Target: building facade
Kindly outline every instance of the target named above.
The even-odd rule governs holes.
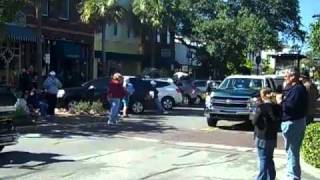
[[[65,87],[78,85],[88,79],[92,78],[93,74],[92,67],[93,59],[94,29],[89,25],[81,23],[80,16],[77,8],[81,0],[66,0],[56,1],[60,3],[48,0],[42,0],[42,36],[40,37],[42,42],[43,55],[42,70],[37,70],[38,72],[42,72],[41,76],[45,76],[50,71],[54,70],[63,83]],[[27,68],[28,66],[32,66],[36,67],[36,38],[39,38],[36,33],[38,20],[36,17],[35,8],[31,3],[20,12],[22,17],[20,21],[24,23],[16,23],[14,22],[9,25],[13,28],[8,30],[8,39],[15,44],[15,49],[20,49],[16,57],[18,63],[14,62],[16,68],[15,73],[18,75],[22,68]],[[19,29],[21,35],[13,33]]]

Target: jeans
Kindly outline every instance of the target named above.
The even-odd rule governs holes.
[[[257,180],[275,180],[276,174],[275,165],[273,160],[273,156],[274,150],[276,146],[276,140],[265,140],[256,138],[255,143],[256,143],[257,151],[259,162],[259,173],[256,179]]]
[[[50,115],[54,115],[55,111],[55,109],[57,102],[57,94],[53,94],[47,93],[46,98],[47,96],[48,107],[47,114]]]
[[[40,101],[39,104],[40,114],[42,117],[46,117],[47,116],[48,104],[42,101]]]
[[[119,117],[118,116],[119,109],[120,105],[120,99],[116,98],[110,98],[109,101],[111,106],[110,110],[111,109],[110,111],[108,123],[117,123]]]
[[[282,122],[281,127],[282,133],[285,143],[285,147],[287,154],[287,171],[289,180],[300,180],[301,178],[300,156],[300,148],[302,144],[304,136],[306,126],[306,122],[305,118],[304,118],[293,121],[288,121]]]

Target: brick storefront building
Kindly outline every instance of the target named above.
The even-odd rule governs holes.
[[[78,85],[92,77],[93,48],[94,40],[94,29],[92,26],[82,23],[77,8],[81,0],[63,0],[58,3],[48,0],[42,0],[42,44],[43,50],[42,75],[45,76],[49,71],[54,70],[63,82],[65,87]],[[22,23],[10,23],[13,30],[19,29],[22,32],[14,34],[14,31],[8,30],[6,42],[14,42],[15,46],[17,55],[16,56],[19,62],[14,64],[20,64],[9,70],[17,74],[21,71],[21,68],[26,68],[31,65],[36,66],[36,43],[35,39],[38,38],[36,34],[37,22],[35,9],[32,5],[28,5],[20,14],[21,14]]]

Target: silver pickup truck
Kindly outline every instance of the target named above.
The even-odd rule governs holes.
[[[248,121],[250,116],[254,110],[254,105],[257,100],[261,88],[268,87],[274,90],[276,88],[274,81],[271,77],[266,76],[248,75],[233,75],[228,77],[221,83],[219,87],[213,90],[206,98],[206,104],[204,112],[207,122],[208,126],[213,126],[213,127],[217,125],[218,120],[241,120]]]
[[[18,143],[18,137],[19,137],[12,119],[11,118],[11,114],[16,110],[14,106],[16,99],[12,92],[11,92],[9,87],[5,86],[0,86],[0,151],[2,151],[5,146],[14,145]]]

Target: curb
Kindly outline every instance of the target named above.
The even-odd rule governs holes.
[[[316,178],[319,178],[320,176],[320,169],[318,168],[316,168],[312,166],[305,162],[303,158],[301,158],[301,162],[302,170],[308,174]]]

